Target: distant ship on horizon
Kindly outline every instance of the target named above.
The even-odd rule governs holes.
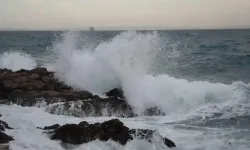
[[[89,31],[95,31],[94,27],[92,25],[89,29]]]

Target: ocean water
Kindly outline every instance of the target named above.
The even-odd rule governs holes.
[[[85,32],[72,31],[63,32],[41,31],[0,32],[0,68],[8,68],[13,70],[26,69],[31,69],[37,66],[42,66],[54,71],[59,79],[76,88],[87,90],[96,94],[101,94],[113,88],[122,87],[128,102],[140,116],[133,118],[120,118],[126,125],[132,128],[144,128],[157,130],[163,135],[174,141],[177,145],[176,149],[183,150],[245,150],[250,149],[250,30],[191,30],[187,31],[107,31]],[[70,123],[77,123],[83,120],[90,122],[101,122],[115,117],[98,117],[78,118],[70,116],[54,115],[46,113],[44,107],[23,107],[15,105],[0,105],[0,111],[3,116],[1,119],[7,122],[17,130],[6,131],[16,139],[10,144],[13,150],[29,149],[48,150],[59,150],[63,149],[58,141],[52,141],[35,128],[57,123],[61,124]],[[76,148],[94,150],[100,149],[149,150],[169,149],[156,141],[152,145],[143,140],[134,140],[123,146],[111,141],[106,142],[94,141]],[[140,115],[144,109],[155,105],[160,107],[167,115],[163,117],[150,117]]]

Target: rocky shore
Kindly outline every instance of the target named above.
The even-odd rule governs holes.
[[[64,143],[71,144],[81,144],[89,142],[95,140],[100,139],[98,140],[105,141],[112,140],[117,142],[121,144],[121,145],[125,145],[126,143],[134,138],[144,139],[150,142],[152,142],[154,136],[156,136],[167,146],[171,148],[176,147],[175,143],[168,139],[163,137],[156,133],[157,132],[152,130],[134,129],[130,129],[123,124],[120,120],[116,119],[111,119],[113,120],[106,121],[102,123],[89,124],[85,121],[83,121],[78,124],[68,124],[61,126],[59,124],[55,124],[51,126],[47,126],[42,129],[46,131],[45,133],[49,134],[51,140],[59,140]]]
[[[23,106],[30,106],[45,107],[46,112],[53,114],[64,115],[69,115],[78,117],[99,116],[133,117],[138,115],[134,113],[133,108],[126,102],[122,89],[113,89],[106,93],[103,93],[107,98],[102,98],[87,91],[80,91],[72,88],[61,82],[55,77],[54,72],[50,72],[45,68],[36,68],[31,70],[26,70],[22,69],[14,72],[12,70],[4,69],[0,69],[0,104],[10,105],[11,104],[17,104]],[[132,140],[135,136],[143,139],[147,139],[150,143],[155,132],[155,131],[148,130],[130,129],[122,124],[123,123],[117,119],[113,119],[102,123],[90,124],[86,122],[82,122],[78,124],[55,125],[43,128],[52,140],[60,140],[64,143],[75,144],[80,144],[92,141],[98,139],[104,141],[111,139],[123,145],[130,140]],[[6,130],[14,130],[5,122],[0,120],[0,144],[11,142],[14,138],[3,132]],[[157,107],[145,109],[144,115],[152,116],[153,115],[166,115]],[[168,139],[159,136],[168,147],[175,147],[174,143]]]
[[[53,72],[47,71],[47,68],[38,68],[31,70],[26,70],[22,69],[18,71],[14,72],[10,70],[6,69],[0,69],[0,104],[9,104],[14,103],[23,106],[38,106],[42,105],[47,107],[46,111],[53,114],[70,115],[78,117],[95,116],[107,116],[130,117],[136,116],[131,107],[126,101],[124,96],[122,90],[118,89],[113,89],[108,92],[103,94],[107,96],[106,98],[102,98],[87,91],[80,91],[66,85],[62,82],[58,81]],[[145,110],[144,115],[152,116],[153,115],[164,115],[164,113],[159,110],[158,107],[148,108],[150,109]]]

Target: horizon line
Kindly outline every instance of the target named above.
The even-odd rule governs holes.
[[[250,27],[237,27],[233,28],[171,28],[173,29],[167,28],[147,28],[143,29],[131,28],[124,29],[120,28],[121,29],[104,28],[106,29],[102,28],[101,29],[99,28],[95,29],[95,31],[179,31],[196,30],[246,30],[250,29]],[[0,29],[0,31],[88,31],[90,30],[85,28],[79,29],[75,28],[71,28],[65,29],[67,28],[55,29],[30,29],[18,28],[16,29]]]

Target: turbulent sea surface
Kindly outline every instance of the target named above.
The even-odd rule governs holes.
[[[85,89],[96,94],[100,94],[116,87],[122,87],[129,103],[137,113],[141,113],[145,107],[158,105],[167,115],[163,117],[152,117],[142,116],[134,118],[119,118],[128,126],[134,128],[141,128],[156,129],[162,134],[175,142],[178,150],[250,150],[250,30],[205,30],[189,31],[106,31],[84,32],[23,32],[0,32],[0,68],[8,68],[13,70],[26,69],[31,69],[37,66],[43,66],[56,72],[57,76],[66,83],[76,88]],[[57,123],[61,124],[70,123],[77,123],[83,120],[91,122],[101,122],[115,117],[79,118],[68,116],[52,115],[45,112],[44,108],[0,105],[0,111],[2,115],[2,119],[18,130],[6,131],[17,140],[10,143],[12,150],[58,150],[62,149],[59,142],[51,140],[35,128]],[[133,140],[123,147],[111,141],[106,142],[94,141],[76,148],[90,150],[151,150],[168,149],[154,141],[153,145],[143,140]]]

